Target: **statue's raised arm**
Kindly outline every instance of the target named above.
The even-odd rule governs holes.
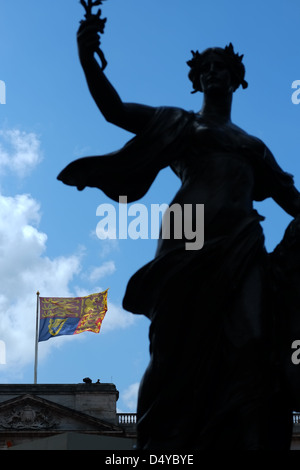
[[[78,54],[87,82],[90,92],[97,106],[107,121],[133,133],[137,134],[143,130],[153,115],[155,108],[145,105],[130,103],[124,103],[117,92],[104,74],[103,71],[107,63],[104,54],[100,48],[100,39],[99,34],[103,33],[106,19],[100,18],[101,10],[95,15],[91,14],[91,10],[86,8],[101,4],[102,2],[98,1],[87,4],[82,0],[81,2],[85,7],[86,11],[85,20],[81,21],[77,34]],[[103,65],[100,66],[96,58],[97,54],[100,58]]]

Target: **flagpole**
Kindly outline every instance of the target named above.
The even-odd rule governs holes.
[[[37,368],[38,350],[38,336],[39,314],[39,297],[40,293],[38,292],[37,291],[37,296],[36,315],[36,327],[35,346],[35,354],[34,373],[34,384],[37,384]]]

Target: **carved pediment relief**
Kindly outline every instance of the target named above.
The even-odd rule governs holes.
[[[106,434],[116,434],[121,435],[124,431],[119,427],[99,419],[36,396],[29,395],[25,395],[0,403],[0,432],[7,431],[54,431],[94,431]]]
[[[11,410],[8,410],[5,414],[5,412],[0,415],[0,428],[6,429],[17,430],[35,430],[50,429],[56,427],[59,423],[60,420],[56,417],[54,418],[49,410],[45,409],[39,409],[31,404],[28,404],[24,406],[20,405],[15,407]]]

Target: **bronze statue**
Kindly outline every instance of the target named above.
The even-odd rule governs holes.
[[[59,175],[58,179],[81,190],[87,186],[99,188],[117,202],[120,195],[127,195],[129,202],[141,198],[148,190],[159,171],[169,165],[183,183],[171,204],[205,204],[205,241],[202,249],[190,252],[185,249],[185,239],[160,239],[154,260],[139,270],[129,281],[123,303],[125,309],[136,314],[146,315],[151,321],[149,336],[151,360],[141,383],[138,402],[138,448],[152,450],[288,450],[290,445],[292,425],[292,412],[299,403],[298,375],[290,360],[292,340],[300,333],[297,317],[299,237],[300,198],[292,177],[281,169],[264,143],[241,129],[231,121],[232,94],[240,86],[247,87],[242,56],[235,53],[232,44],[223,49],[218,47],[192,53],[189,75],[194,92],[203,92],[203,104],[199,113],[171,107],[154,107],[123,102],[104,74],[95,57],[99,42],[97,22],[90,18],[81,23],[78,33],[79,56],[91,94],[106,120],[137,135],[123,149],[108,155],[82,158],[68,165]],[[267,253],[260,223],[263,219],[253,207],[253,201],[261,201],[271,196],[293,219],[282,242],[273,253]]]

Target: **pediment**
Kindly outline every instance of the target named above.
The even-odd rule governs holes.
[[[31,395],[23,395],[0,403],[0,433],[7,432],[58,432],[94,432],[98,434],[109,435],[121,435],[125,432],[121,428],[113,424],[81,412],[77,411],[40,397]]]

